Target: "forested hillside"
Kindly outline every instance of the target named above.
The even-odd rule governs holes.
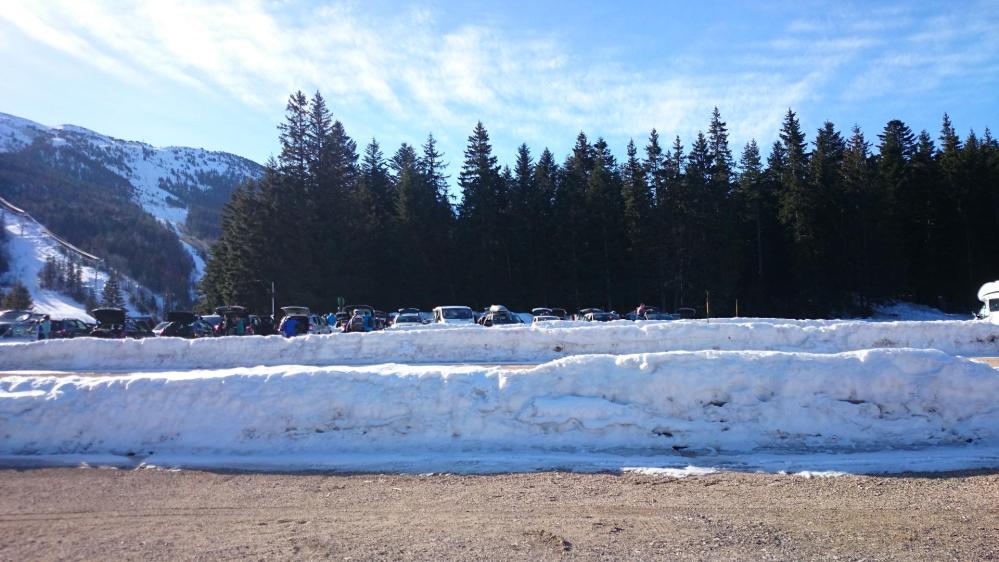
[[[360,152],[318,93],[310,100],[300,92],[290,97],[285,122],[280,125],[280,154],[261,179],[237,190],[222,215],[222,234],[213,251],[202,286],[206,304],[237,303],[268,309],[270,281],[276,282],[279,301],[333,309],[338,296],[383,306],[500,303],[522,308],[538,305],[627,309],[642,301],[669,310],[688,305],[713,315],[741,315],[822,316],[862,312],[875,302],[899,297],[963,312],[972,309],[976,287],[999,276],[999,263],[994,258],[999,220],[999,145],[987,130],[961,138],[945,114],[939,135],[913,131],[901,121],[892,120],[872,138],[856,128],[847,133],[826,122],[811,137],[789,109],[776,142],[765,150],[754,141],[735,152],[728,142],[728,128],[717,108],[695,139],[663,139],[655,129],[642,143],[630,143],[621,162],[604,140],[579,133],[574,148],[560,163],[547,148],[535,157],[524,144],[512,166],[497,162],[484,124],[476,124],[457,172],[458,202],[448,197],[446,165],[431,135],[420,148],[404,144],[387,156],[374,140]]]
[[[193,267],[192,259],[182,247],[172,229],[147,213],[131,198],[132,188],[125,179],[109,171],[70,146],[54,147],[40,138],[22,150],[0,154],[0,195],[17,205],[27,209],[50,229],[74,244],[104,258],[110,268],[123,272],[157,293],[169,292],[181,301],[188,298],[191,272]]]

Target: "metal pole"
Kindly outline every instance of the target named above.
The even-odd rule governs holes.
[[[271,282],[272,310],[272,314],[271,316],[273,320],[276,316],[275,317],[276,312],[275,305],[275,285],[274,281]]]

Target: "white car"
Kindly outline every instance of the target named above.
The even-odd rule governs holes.
[[[391,329],[404,329],[420,327],[424,325],[424,323],[419,313],[403,313],[397,315],[389,327]]]
[[[533,323],[547,322],[558,321],[562,321],[559,317],[552,315],[541,315],[533,317]]]
[[[994,324],[999,324],[999,281],[995,281],[984,284],[978,291],[978,299],[984,304],[978,315],[979,318],[987,320]]]
[[[433,322],[437,323],[453,325],[475,325],[475,316],[471,308],[464,306],[438,306],[433,311]]]

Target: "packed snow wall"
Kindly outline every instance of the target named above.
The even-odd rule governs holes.
[[[316,366],[382,363],[485,363],[508,362],[536,363],[579,354],[614,354],[709,350],[767,350],[830,353],[876,348],[913,348],[936,349],[953,354],[978,356],[999,354],[999,325],[973,321],[899,322],[762,320],[744,321],[707,321],[639,322],[621,321],[597,325],[572,323],[564,327],[559,323],[528,327],[473,327],[442,329],[423,329],[283,338],[279,336],[210,338],[195,340],[160,338],[141,340],[100,340],[88,338],[0,345],[0,370],[160,370],[288,365],[311,365]]]
[[[307,454],[322,458],[351,452],[466,451],[651,451],[669,455],[685,452],[796,451],[853,451],[911,447],[999,445],[999,370],[932,350],[873,350],[838,354],[767,352],[677,352],[620,356],[599,355],[565,358],[523,371],[469,366],[273,367],[102,377],[40,377],[10,376],[0,379],[0,454],[237,455]]]

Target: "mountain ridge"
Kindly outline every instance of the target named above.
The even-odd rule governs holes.
[[[203,252],[218,235],[219,214],[237,186],[262,175],[263,166],[247,158],[226,152],[179,146],[157,147],[142,141],[120,139],[72,124],[50,126],[0,111],[0,193],[16,204],[23,205],[55,233],[90,250],[99,251],[104,248],[87,248],[87,232],[73,232],[68,223],[80,223],[67,214],[78,213],[87,206],[74,199],[97,195],[102,200],[104,212],[132,216],[119,224],[138,224],[132,204],[166,228],[191,260],[183,260],[171,249],[164,249],[164,260],[191,262],[173,266],[190,269],[189,282],[191,290],[202,275],[205,256]],[[144,267],[132,267],[134,276],[142,279]],[[152,228],[147,222],[139,220],[142,230]],[[150,237],[163,241],[165,234],[161,232]],[[120,266],[129,259],[119,259],[115,262]],[[157,252],[154,244],[147,251]]]

